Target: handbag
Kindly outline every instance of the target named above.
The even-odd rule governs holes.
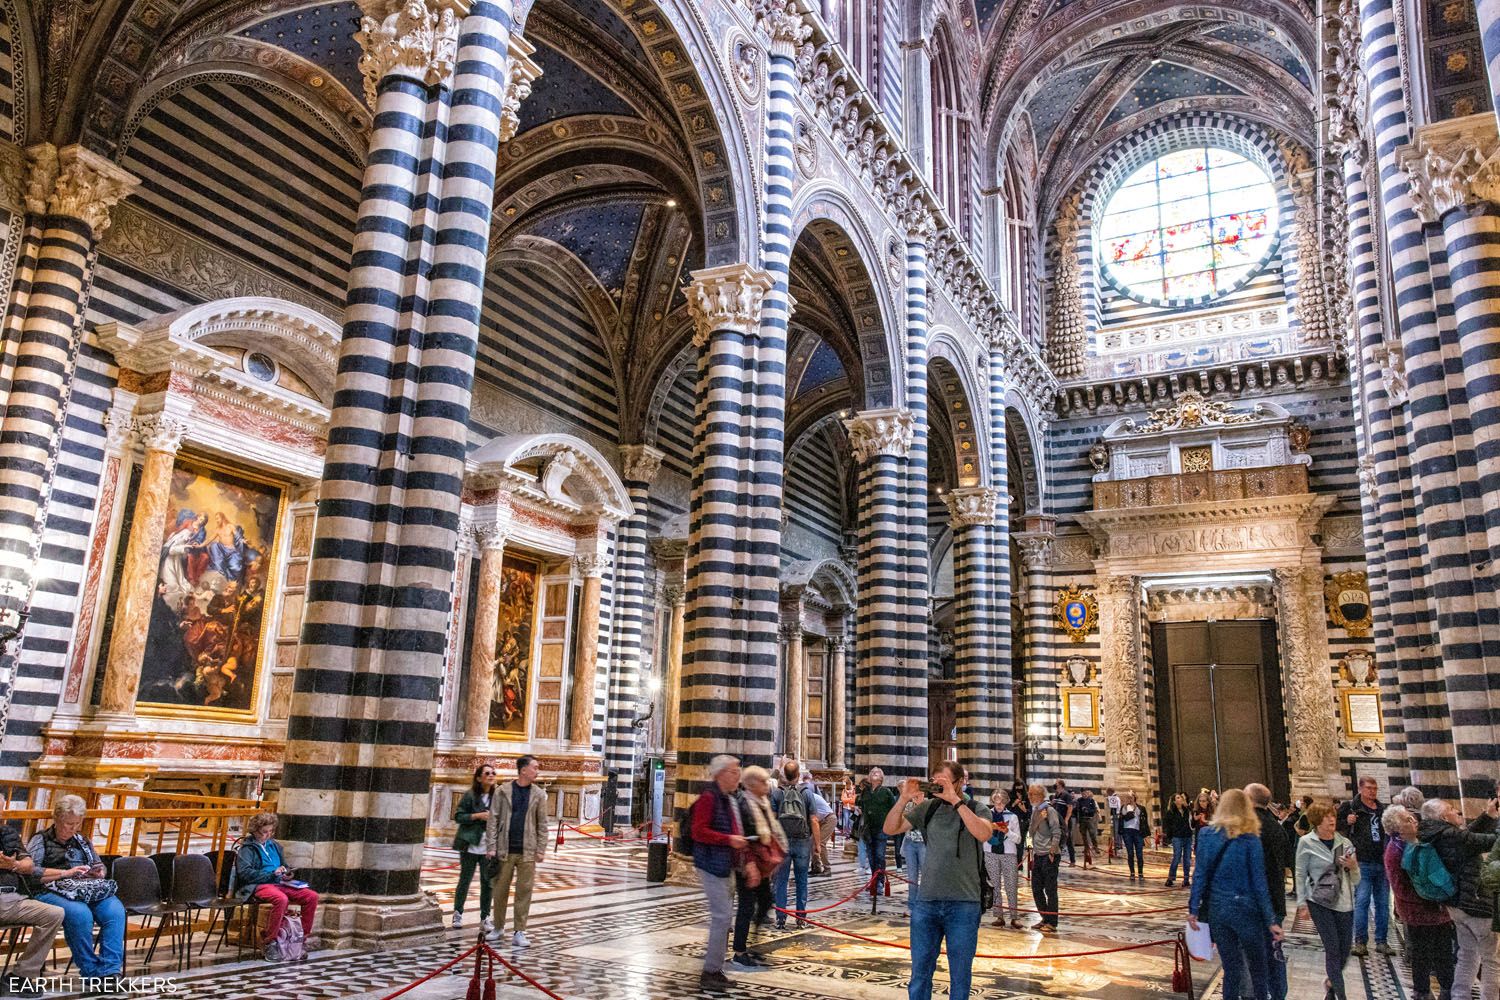
[[[47,888],[63,898],[92,905],[114,896],[119,888],[113,879],[97,878],[66,877],[54,880]]]
[[[1337,856],[1328,867],[1320,872],[1309,887],[1308,900],[1328,908],[1335,908],[1341,894],[1343,877],[1339,868]]]

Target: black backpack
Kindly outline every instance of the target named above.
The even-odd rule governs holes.
[[[983,845],[968,834],[964,826],[955,845],[955,855],[961,857],[962,845],[965,839],[971,841],[975,847],[977,869],[979,878],[980,896],[980,911],[982,915],[993,907],[995,888],[990,881],[988,869],[985,863]],[[923,820],[924,834],[925,840],[932,815],[936,808],[948,804],[941,800],[931,799],[926,806],[927,810]],[[929,840],[928,847],[930,853],[933,846]]]
[[[794,786],[779,790],[780,800],[777,805],[777,817],[788,840],[804,840],[809,838],[811,834],[805,797],[799,789]]]

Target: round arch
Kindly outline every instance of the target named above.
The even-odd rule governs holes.
[[[596,448],[576,436],[563,433],[506,435],[493,439],[470,454],[467,463],[481,473],[504,474],[536,481],[542,492],[552,501],[584,507],[597,505],[618,521],[630,516],[634,508],[625,485],[608,461]],[[535,471],[523,467],[539,461],[543,464]]]
[[[1042,424],[1035,413],[1029,400],[1012,388],[1005,394],[1003,418],[1006,426],[1006,440],[1009,448],[1015,452],[1022,475],[1019,494],[1023,512],[1028,515],[1042,513],[1046,496],[1045,466],[1041,450],[1037,445]],[[1012,483],[1008,485],[1014,497],[1018,484]]]
[[[951,332],[942,329],[930,337],[928,381],[929,393],[940,401],[945,415],[944,422],[950,432],[956,487],[987,485],[994,479],[987,458],[985,413],[988,408],[983,402],[987,397],[975,383],[971,365],[966,363],[959,343]]]

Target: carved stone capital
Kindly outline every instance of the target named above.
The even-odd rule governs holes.
[[[1029,532],[1012,535],[1019,547],[1023,568],[1029,572],[1050,567],[1053,560],[1053,547],[1056,536],[1050,533]]]
[[[360,29],[353,37],[363,50],[358,65],[364,79],[365,97],[372,110],[376,107],[378,85],[387,75],[404,75],[428,85],[436,84],[451,76],[456,61],[460,19],[468,10],[468,0],[358,0],[363,14]]]
[[[694,344],[702,351],[715,331],[728,329],[747,336],[758,331],[764,297],[774,284],[769,272],[741,263],[694,271],[686,291],[687,304],[695,325]]]
[[[89,225],[95,240],[101,239],[109,226],[111,209],[139,185],[139,179],[105,158],[76,144],[59,149],[48,142],[28,148],[29,171],[25,199],[27,211],[35,215],[50,215],[78,219]]]
[[[812,31],[812,26],[807,23],[802,0],[769,0],[759,7],[759,25],[771,41],[772,55],[790,56],[806,41]]]
[[[608,554],[594,553],[574,556],[572,560],[572,564],[574,571],[584,578],[601,578],[611,565],[611,558]]]
[[[909,409],[881,409],[857,413],[844,421],[855,457],[862,463],[881,455],[905,458],[908,454],[914,437],[914,421]]]
[[[680,583],[669,583],[662,588],[662,599],[664,604],[674,608],[685,602],[685,587]]]
[[[638,482],[649,485],[657,473],[664,458],[664,452],[652,446],[641,444],[621,446],[622,471],[627,485]]]
[[[134,427],[135,433],[145,450],[176,454],[191,425],[188,421],[178,416],[163,412],[160,412],[136,417]]]
[[[927,205],[918,198],[914,198],[900,215],[900,222],[905,232],[905,238],[908,243],[928,243],[936,229],[936,219]]]
[[[991,487],[971,487],[951,490],[944,495],[944,501],[948,508],[952,525],[955,530],[962,528],[989,525],[995,523],[1000,497],[999,491]]]
[[[501,109],[499,142],[504,143],[514,137],[520,125],[519,107],[531,93],[535,80],[542,74],[542,67],[529,57],[535,52],[535,47],[519,35],[512,34],[509,43],[509,72],[507,86]]]
[[[1414,207],[1425,222],[1439,222],[1448,211],[1483,202],[1500,203],[1500,139],[1497,135],[1495,115],[1491,111],[1436,123],[1418,129],[1411,144],[1398,152],[1398,161],[1410,177]]]
[[[502,553],[510,533],[510,525],[493,521],[482,523],[475,523],[472,528],[472,535],[475,548],[482,552],[494,551]]]

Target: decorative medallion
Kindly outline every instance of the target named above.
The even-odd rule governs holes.
[[[1343,629],[1352,637],[1366,637],[1372,633],[1372,610],[1366,574],[1362,571],[1351,571],[1333,575],[1326,585],[1326,592],[1329,614],[1334,624]]]
[[[818,147],[812,128],[806,119],[799,116],[795,123],[794,158],[799,169],[803,176],[810,179],[816,174],[818,163]]]
[[[1213,470],[1213,450],[1210,446],[1182,448],[1180,452],[1181,468],[1182,473],[1198,473],[1209,472]]]
[[[1367,650],[1353,650],[1340,659],[1338,666],[1340,677],[1348,685],[1359,688],[1373,688],[1377,687],[1374,658]]]
[[[1089,686],[1092,682],[1095,670],[1093,661],[1083,656],[1073,656],[1068,658],[1065,664],[1065,682],[1074,687],[1082,687]]]
[[[763,51],[741,32],[736,32],[728,39],[727,58],[732,71],[731,75],[740,95],[747,105],[754,106],[760,101],[764,76],[762,72]]]
[[[1093,592],[1081,589],[1074,583],[1060,592],[1057,607],[1057,617],[1061,626],[1075,642],[1084,642],[1097,625],[1098,617],[1098,604]]]

